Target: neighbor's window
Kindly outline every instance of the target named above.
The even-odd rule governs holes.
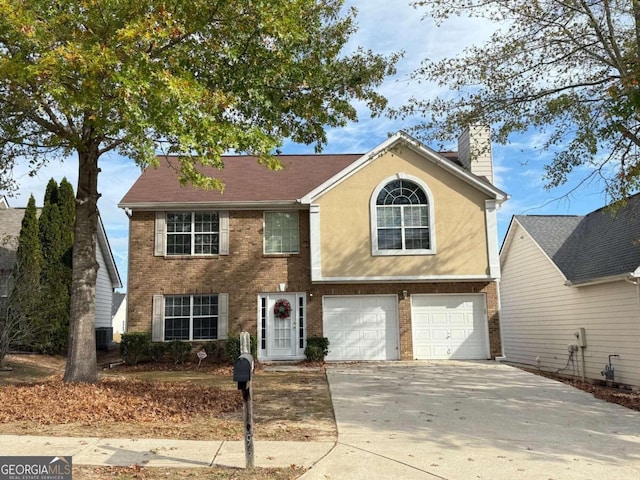
[[[218,295],[176,295],[165,297],[164,306],[164,341],[179,340],[210,340],[218,338]]]
[[[219,253],[219,216],[217,212],[171,212],[167,214],[166,224],[167,226],[167,238],[166,255],[214,255]]]
[[[375,224],[372,230],[374,237],[374,254],[388,255],[432,253],[432,209],[429,203],[429,198],[424,188],[414,181],[403,179],[395,179],[382,186],[375,197],[375,203],[372,207],[372,214]]]
[[[276,254],[299,253],[299,223],[298,212],[265,212],[264,217],[264,252],[267,254]]]

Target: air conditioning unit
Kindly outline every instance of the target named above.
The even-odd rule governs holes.
[[[113,327],[97,327],[96,330],[96,349],[101,350],[108,351],[113,342]]]

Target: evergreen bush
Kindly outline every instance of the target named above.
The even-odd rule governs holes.
[[[167,350],[167,347],[165,343],[157,342],[152,342],[149,347],[149,352],[151,359],[155,362],[159,362],[164,356]]]
[[[127,364],[136,365],[146,356],[149,355],[151,343],[151,335],[147,332],[131,332],[129,333],[123,333],[121,337],[120,348],[120,354]]]
[[[225,346],[225,350],[226,356],[233,364],[240,355],[240,336],[238,335],[236,336],[230,336],[226,341]],[[254,336],[250,336],[250,348],[251,354],[255,361],[257,358],[257,340]]]
[[[183,364],[188,358],[192,350],[192,344],[189,342],[176,340],[168,344],[167,349],[173,359],[175,364]]]
[[[329,346],[329,342],[328,338],[324,337],[308,337],[307,340],[307,345],[304,352],[306,357],[308,361],[324,361],[324,359],[329,352],[328,348]]]

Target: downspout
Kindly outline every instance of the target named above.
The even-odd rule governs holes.
[[[625,278],[625,281],[632,284],[636,286],[636,290],[637,294],[639,308],[640,310],[640,274],[639,269],[630,274],[630,278]]]

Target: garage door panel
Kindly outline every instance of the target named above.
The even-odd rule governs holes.
[[[398,358],[397,339],[398,335],[397,306],[397,296],[328,296],[323,298],[323,321],[324,335],[330,340],[328,360],[386,360]]]
[[[484,297],[480,295],[412,295],[412,319],[414,358],[419,359],[484,359],[488,357],[488,339],[487,326],[484,304]]]

